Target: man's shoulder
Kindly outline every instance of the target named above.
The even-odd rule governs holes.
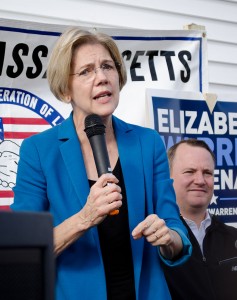
[[[222,233],[227,233],[232,235],[237,238],[237,228],[233,226],[227,224],[223,222],[216,216],[212,216],[212,222],[211,227],[213,227],[218,230],[224,232]]]

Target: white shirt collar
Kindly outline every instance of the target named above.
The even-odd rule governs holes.
[[[195,222],[189,219],[185,218],[184,218],[186,222],[192,231],[198,242],[202,252],[203,252],[203,241],[206,233],[206,229],[211,225],[211,219],[210,215],[208,211],[206,211],[206,215],[205,218],[201,223],[199,229]]]

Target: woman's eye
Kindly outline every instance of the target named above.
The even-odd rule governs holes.
[[[79,73],[79,76],[85,76],[89,75],[92,71],[92,69],[91,68],[87,68],[83,70]]]
[[[102,64],[101,68],[104,70],[112,70],[113,68],[113,66],[107,63],[103,63],[105,64]]]

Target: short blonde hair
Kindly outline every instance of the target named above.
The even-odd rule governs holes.
[[[63,101],[67,102],[65,96],[67,95],[68,89],[69,78],[71,71],[74,53],[76,49],[81,46],[87,44],[99,44],[105,47],[109,52],[112,58],[116,65],[119,77],[120,91],[126,83],[127,79],[126,69],[121,55],[117,46],[112,37],[106,34],[97,32],[93,33],[88,31],[82,30],[77,27],[68,28],[64,33],[63,32],[57,41],[52,51],[49,61],[47,71],[47,77],[49,85],[51,91],[57,99]]]

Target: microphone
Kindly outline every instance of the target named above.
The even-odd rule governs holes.
[[[95,114],[90,114],[92,115],[88,115],[85,119],[85,128],[84,130],[89,140],[92,150],[97,170],[98,175],[99,177],[103,174],[108,173],[112,173],[112,170],[110,165],[108,153],[105,140],[105,126],[99,116]],[[117,209],[111,212],[110,211],[110,215],[117,215],[120,211]]]

